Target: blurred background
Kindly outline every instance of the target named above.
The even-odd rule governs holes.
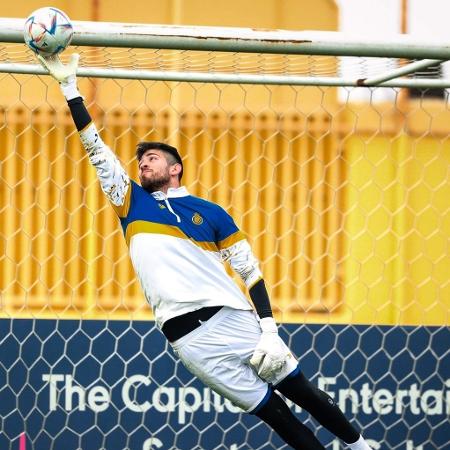
[[[179,147],[185,163],[185,184],[193,194],[217,201],[231,213],[250,240],[262,265],[279,321],[296,323],[415,324],[447,324],[450,298],[448,245],[450,235],[449,166],[450,160],[448,95],[444,89],[423,91],[386,88],[277,87],[92,79],[81,79],[80,88],[105,142],[114,150],[135,179],[134,147],[139,140],[163,140]],[[2,190],[0,194],[0,285],[3,316],[21,317],[152,318],[134,276],[118,221],[104,199],[85,156],[58,87],[49,77],[1,74],[0,79],[0,150]],[[450,41],[448,27],[441,21],[449,7],[446,1],[422,1],[290,0],[234,0],[220,1],[184,0],[111,2],[106,0],[54,1],[52,5],[65,11],[72,20],[128,22],[136,23],[246,27],[260,29],[317,30],[361,33],[361,38],[409,32],[424,40],[429,32],[442,34],[443,43]],[[25,17],[45,3],[27,0],[0,4],[0,17]],[[80,49],[83,60],[108,60],[109,55],[119,60],[122,54],[99,49]],[[357,76],[358,62],[339,62],[341,74]],[[173,55],[156,52],[156,64],[168,66]],[[253,60],[251,70],[258,70],[257,61]],[[431,70],[446,72],[445,65]]]

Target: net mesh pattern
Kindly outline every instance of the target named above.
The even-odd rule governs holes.
[[[291,55],[233,52],[157,49],[120,48],[108,47],[86,47],[70,47],[62,56],[62,61],[67,61],[71,53],[76,52],[80,54],[80,67],[87,67],[158,71],[179,71],[199,73],[211,73],[298,76],[313,77],[335,77],[339,76],[361,78],[366,78],[390,71],[415,61],[406,59],[373,57],[348,57],[312,55]],[[36,64],[33,52],[22,44],[0,43],[0,62],[8,63]],[[443,63],[444,70],[438,65],[432,66],[426,70],[419,70],[411,74],[410,78],[440,78],[448,75],[448,63]]]
[[[191,193],[219,203],[236,219],[260,260],[281,333],[298,357],[304,371],[315,383],[332,391],[345,414],[382,445],[399,450],[422,445],[440,449],[448,447],[448,354],[450,187],[449,112],[445,101],[408,98],[405,92],[391,89],[393,100],[355,102],[352,89],[284,86],[279,87],[198,83],[79,79],[79,86],[104,141],[110,146],[134,179],[137,175],[133,149],[139,140],[160,140],[179,147],[185,166],[185,184]],[[186,449],[287,449],[269,429],[196,382],[175,357],[153,323],[151,313],[133,273],[118,220],[102,194],[56,83],[45,76],[2,74],[0,84],[3,97],[0,118],[0,312],[2,316],[0,334],[1,447],[17,450],[22,431],[32,449],[68,450],[165,448]],[[243,71],[263,73],[334,73],[339,69],[335,58],[247,55],[141,50],[80,48],[83,64],[165,70]],[[4,61],[31,62],[33,56],[21,46],[2,45],[0,55]],[[329,434],[297,409],[303,421],[325,442]],[[128,400],[123,403],[124,383],[137,373],[142,375],[125,389]],[[53,405],[49,394],[53,382],[57,393]],[[107,395],[121,400],[105,404]]]

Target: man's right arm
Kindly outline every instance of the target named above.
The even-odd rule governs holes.
[[[81,95],[78,90],[76,80],[76,72],[78,60],[77,54],[66,67],[60,62],[59,57],[38,57],[39,61],[60,84],[61,90],[67,101],[73,119],[80,136],[81,141],[87,153],[91,163],[95,168],[103,191],[115,208],[117,213],[121,216],[127,215],[123,208],[129,199],[130,193],[130,180],[128,175],[123,168],[116,156],[102,140],[92,119],[85,106]]]

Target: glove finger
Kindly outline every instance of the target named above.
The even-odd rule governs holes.
[[[75,73],[78,67],[80,56],[78,53],[73,53],[70,58],[70,62],[68,63],[68,67],[69,67],[71,72]]]
[[[250,364],[256,368],[257,368],[260,366],[261,362],[265,355],[264,353],[258,350],[256,350],[253,354],[250,360]]]
[[[266,356],[259,367],[258,371],[258,375],[262,378],[265,379],[269,377],[273,374],[273,361],[270,357],[266,355]]]
[[[260,378],[266,381],[271,381],[269,380],[273,377],[274,371],[269,368],[264,369],[266,370],[261,370],[258,374]]]
[[[278,366],[281,367],[286,363],[286,357],[282,354],[277,354],[275,355],[271,355],[272,357],[273,364]]]
[[[65,74],[65,68],[63,64],[62,64],[58,55],[51,55],[47,56],[37,55],[38,60],[49,73],[56,79],[60,81],[64,78]]]
[[[47,63],[46,59],[39,54],[36,54],[36,56],[38,60],[43,67],[50,72],[50,70]]]

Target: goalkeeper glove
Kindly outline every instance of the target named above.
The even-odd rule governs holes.
[[[260,325],[262,330],[262,334],[250,361],[250,364],[256,369],[259,376],[265,380],[269,380],[278,373],[285,364],[288,353],[285,345],[281,338],[279,337],[276,323],[272,317],[267,317],[260,320]]]
[[[70,61],[67,65],[63,65],[58,55],[45,56],[37,55],[37,58],[43,67],[48,70],[49,74],[59,82],[62,91],[67,101],[77,97],[82,97],[78,90],[76,80],[76,73],[78,66],[79,58],[79,54],[72,54]]]

